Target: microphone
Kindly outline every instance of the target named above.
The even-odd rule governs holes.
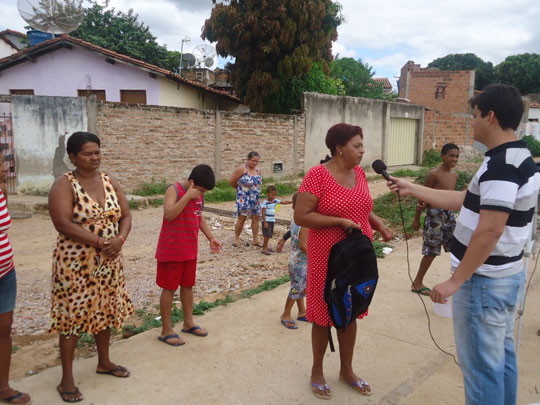
[[[387,166],[382,160],[378,159],[372,163],[372,167],[374,171],[378,174],[382,175],[387,181],[392,181],[387,171]]]

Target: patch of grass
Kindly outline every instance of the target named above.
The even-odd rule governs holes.
[[[11,353],[14,354],[20,349],[20,347],[15,345],[12,345]]]
[[[212,202],[236,201],[236,190],[229,185],[227,185],[226,188],[216,186],[214,189],[209,191],[204,194],[205,202],[214,203]]]
[[[429,167],[433,167],[441,163],[442,161],[439,150],[431,149],[429,149],[424,151],[423,155],[422,166]]]
[[[128,201],[128,203],[130,210],[138,210],[140,207],[141,203],[138,201],[132,199]]]
[[[385,242],[378,241],[374,241],[373,244],[375,251],[376,256],[379,258],[385,258],[385,256],[382,250],[385,247],[391,247],[393,246]]]
[[[83,332],[79,335],[76,346],[78,348],[84,348],[82,347],[93,345],[95,342],[94,337],[90,334]]]
[[[160,194],[164,194],[169,184],[166,179],[156,180],[153,176],[150,182],[145,182],[141,183],[140,187],[133,193],[141,196],[146,196]]]
[[[164,201],[164,198],[158,198],[156,199],[151,199],[149,200],[149,204],[153,207],[157,207],[163,205]]]
[[[386,219],[394,230],[399,232],[403,232],[403,228],[402,223],[399,204],[397,196],[391,192],[389,192],[375,199],[374,202],[373,212],[382,218]],[[413,197],[408,196],[406,197],[401,197],[401,201],[403,210],[403,216],[405,224],[406,234],[410,235],[413,231],[412,224],[416,211],[416,206],[417,200]]]
[[[193,310],[193,315],[201,315],[213,308],[231,303],[241,299],[251,297],[261,292],[271,290],[291,280],[287,275],[274,280],[268,280],[256,288],[245,290],[239,294],[229,295],[222,299],[218,299],[213,302],[202,301],[194,305]],[[125,325],[122,330],[127,329],[137,334],[153,328],[160,327],[162,324],[160,319],[156,319],[160,314],[147,312],[146,307],[135,311],[136,315],[142,320],[141,326],[129,325]],[[177,307],[175,302],[173,305],[171,315],[171,320],[173,325],[183,320],[184,316],[182,308]]]
[[[467,171],[462,171],[456,170],[459,176],[456,186],[456,190],[460,191],[466,189],[468,186],[474,175],[475,174]]]

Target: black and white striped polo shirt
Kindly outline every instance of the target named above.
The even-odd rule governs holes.
[[[510,214],[503,233],[488,259],[476,270],[475,274],[496,278],[509,276],[518,273],[522,270],[522,259],[524,247],[530,235],[532,220],[540,187],[540,176],[529,151],[524,141],[515,141],[502,144],[488,151],[480,168],[469,185],[458,219],[451,245],[451,265],[453,269],[457,267],[464,256],[472,235],[478,224],[480,209],[508,212]]]

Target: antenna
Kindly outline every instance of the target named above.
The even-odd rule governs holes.
[[[34,29],[53,34],[59,34],[68,33],[78,28],[84,19],[84,9],[82,5],[83,0],[18,0],[18,8],[20,16]]]
[[[182,74],[183,62],[184,53],[183,55],[183,49],[184,43],[188,43],[191,42],[190,38],[186,36],[185,38],[181,40],[181,46],[180,57],[179,76],[183,75]]]
[[[193,49],[192,52],[197,61],[197,64],[199,67],[203,65],[207,67],[211,67],[214,63],[214,59],[216,55],[216,51],[214,47],[208,44],[200,44]]]

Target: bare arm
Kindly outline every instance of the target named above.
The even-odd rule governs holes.
[[[398,189],[401,196],[406,196],[411,195],[435,207],[456,211],[462,207],[466,192],[467,191],[439,190],[430,188],[420,185],[412,183],[406,180],[390,176],[394,183],[388,182],[387,184],[390,190],[397,193]]]
[[[299,237],[299,246],[302,251],[303,252],[307,254],[307,247],[308,233],[308,229],[303,227],[300,228]]]
[[[213,253],[219,253],[221,250],[221,243],[216,239],[204,217],[201,217],[200,225],[200,229],[203,233],[209,242],[210,244],[210,248]]]
[[[183,210],[189,202],[189,201],[193,199],[198,199],[202,195],[201,191],[193,187],[193,184],[190,184],[190,186],[186,192],[181,198],[177,200],[177,193],[176,186],[172,185],[168,187],[165,194],[164,205],[164,217],[167,221],[171,221],[177,217]]]
[[[389,228],[385,226],[381,218],[376,215],[375,213],[371,212],[370,212],[368,220],[372,228],[377,231],[382,235],[384,240],[387,241],[393,238],[393,233]]]
[[[68,179],[66,176],[60,176],[54,183],[49,194],[48,203],[49,211],[53,224],[58,232],[63,234],[75,241],[87,244],[98,248],[102,248],[110,243],[103,238],[101,238],[72,221],[73,207],[73,195],[72,188]]]
[[[240,166],[236,168],[234,172],[233,172],[229,181],[229,183],[232,187],[236,189],[238,186],[237,181],[238,183],[239,178],[244,174],[246,169],[245,168],[244,166]]]
[[[116,179],[109,176],[112,185],[116,193],[121,212],[121,216],[119,220],[119,233],[110,239],[110,244],[103,249],[103,254],[110,258],[114,258],[120,253],[123,244],[130,232],[132,224],[132,219],[128,201],[122,189]]]
[[[318,213],[316,211],[319,199],[314,195],[308,192],[298,193],[297,201],[294,212],[294,219],[295,223],[302,227],[313,228],[322,228],[340,226],[346,229],[350,228],[361,229],[359,225],[348,219],[336,217],[328,216]]]
[[[452,276],[447,281],[435,286],[430,296],[434,302],[444,303],[447,298],[455,293],[465,281],[467,281],[480,265],[482,265],[492,252],[504,231],[506,223],[510,213],[500,211],[480,210],[479,222],[477,227],[473,233],[464,257]]]

